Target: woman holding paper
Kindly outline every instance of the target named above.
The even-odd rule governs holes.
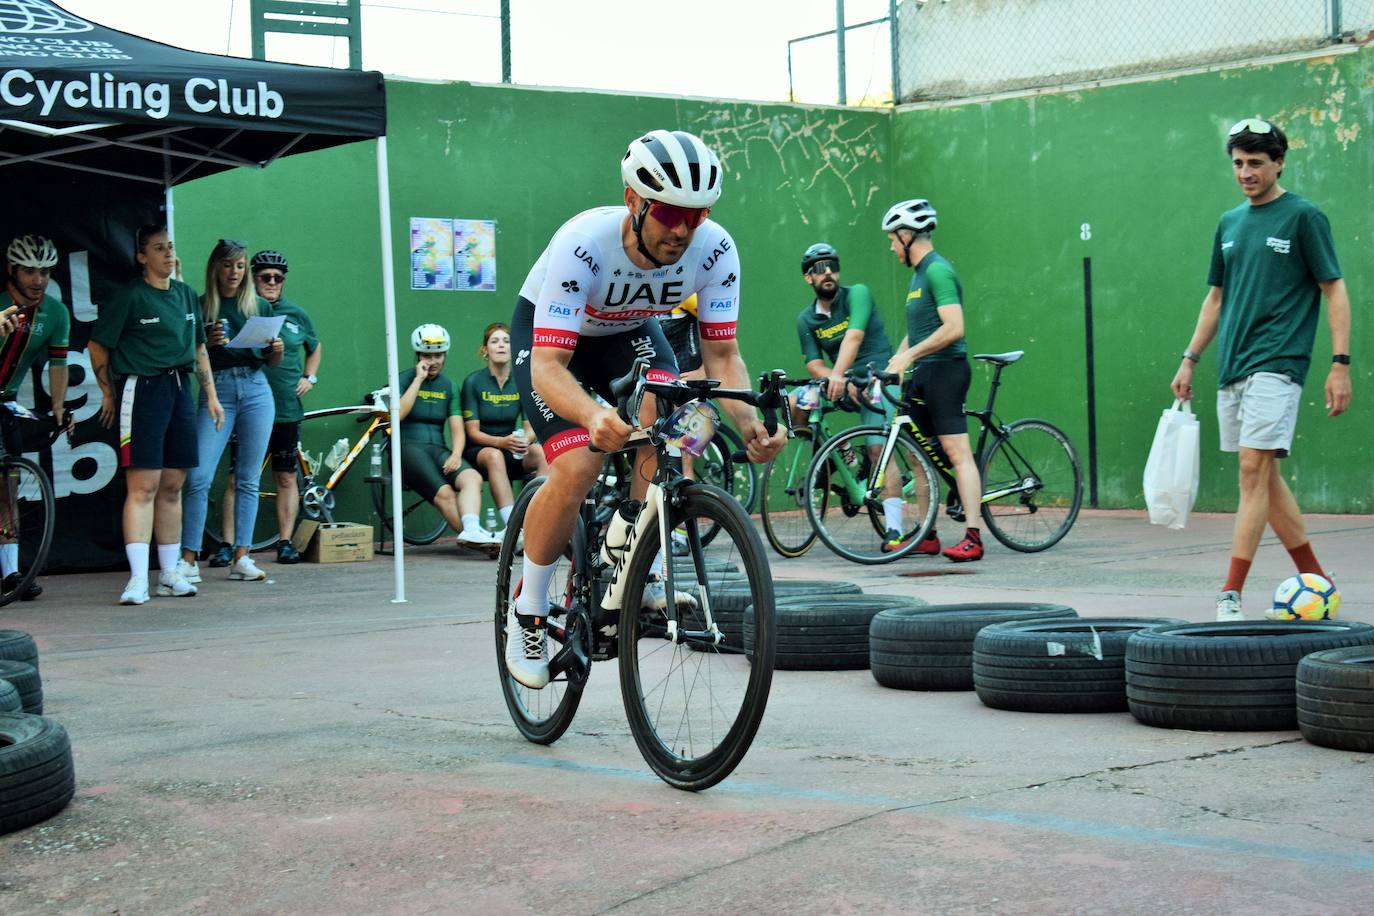
[[[214,384],[225,417],[222,426],[214,428],[203,391],[197,416],[198,464],[188,475],[182,518],[182,556],[177,569],[192,584],[201,581],[197,559],[203,542],[209,487],[230,436],[236,440],[235,467],[254,471],[236,475],[235,494],[234,545],[229,580],[252,581],[267,578],[249,555],[259,502],[257,469],[263,464],[275,415],[275,402],[263,368],[280,364],[285,348],[273,328],[281,325],[270,304],[257,295],[248,279],[245,242],[221,238],[210,254],[206,268],[206,286],[201,305]]]

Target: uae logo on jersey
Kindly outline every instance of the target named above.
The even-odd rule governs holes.
[[[0,0],[0,33],[13,34],[48,35],[79,33],[92,30],[92,25],[43,0]]]

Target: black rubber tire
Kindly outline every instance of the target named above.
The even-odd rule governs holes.
[[[1369,753],[1374,752],[1374,648],[1362,646],[1325,650],[1307,655],[1299,663],[1296,676],[1296,704],[1298,725],[1305,738],[1311,743],[1332,748]]]
[[[74,770],[69,737],[64,728],[53,720],[39,716],[16,713],[0,713],[0,834],[11,832],[49,818],[63,809],[73,797],[75,788]]]
[[[965,603],[885,610],[874,617],[870,627],[870,668],[878,684],[899,689],[932,690],[973,690],[972,665],[973,642],[978,631],[986,625],[1014,621],[1078,617],[1075,610],[1064,605],[1032,603]]]
[[[1222,623],[1197,623],[1168,626],[1139,631],[1128,640],[1125,661],[1127,693],[1131,713],[1142,723],[1157,727],[1205,730],[1279,730],[1296,728],[1296,672],[1299,661],[1306,655],[1326,649],[1374,645],[1374,625],[1350,621],[1241,621]]]
[[[18,630],[0,629],[0,660],[11,660],[25,662],[36,668],[40,667],[38,649],[34,640],[28,633]]]
[[[1147,627],[1186,623],[1176,618],[1121,617],[1009,622],[986,626],[975,636],[972,660],[973,686],[980,700],[989,707],[1017,711],[1059,713],[1126,711],[1124,657],[1126,642],[1131,634]]]
[[[18,691],[8,680],[0,679],[0,713],[7,712],[22,712],[22,703]]]
[[[795,670],[861,670],[869,667],[869,627],[874,616],[882,611],[897,607],[924,607],[929,603],[916,597],[855,594],[851,595],[794,596],[777,599],[777,647],[774,669]],[[751,654],[754,640],[751,616],[745,614],[742,635],[744,653]]]
[[[24,712],[35,715],[41,714],[43,707],[43,693],[40,676],[37,668],[27,663],[10,660],[0,660],[0,678],[11,683],[19,695]]]
[[[722,646],[727,650],[743,651],[743,619],[751,604],[752,600],[747,586],[733,587],[728,583],[713,594],[713,615],[725,638]],[[773,582],[775,600],[804,595],[858,595],[862,593],[860,586],[851,582],[832,582],[811,579],[779,580]]]

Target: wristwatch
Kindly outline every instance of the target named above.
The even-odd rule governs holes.
[[[1351,365],[1351,360],[1349,354],[1334,354],[1332,357],[1333,364]]]
[[[1181,357],[1195,363],[1200,361],[1201,355],[1193,351],[1185,349]]]
[[[313,374],[305,375],[305,378],[312,386],[317,384],[317,376]]]

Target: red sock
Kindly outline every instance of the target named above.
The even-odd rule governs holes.
[[[1246,578],[1251,567],[1253,561],[1239,558],[1233,556],[1230,560],[1230,565],[1225,583],[1222,588],[1223,591],[1232,591],[1241,592]]]
[[[1312,573],[1326,577],[1315,556],[1309,540],[1298,547],[1288,550],[1299,573]]]

